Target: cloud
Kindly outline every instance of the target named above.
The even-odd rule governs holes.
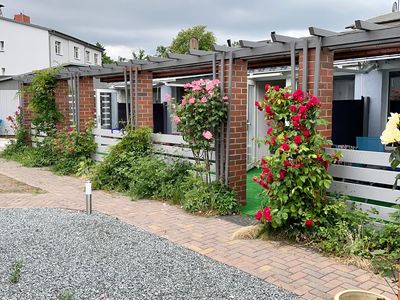
[[[356,19],[367,19],[374,16],[391,12],[392,0],[324,0],[306,0],[302,1],[288,0],[275,1],[257,0],[248,1],[236,0],[201,0],[174,0],[164,1],[148,0],[144,1],[132,0],[115,0],[111,1],[97,0],[42,0],[38,1],[26,0],[0,0],[6,6],[3,10],[5,16],[11,17],[16,13],[23,12],[31,16],[32,22],[39,25],[50,27],[93,43],[98,41],[107,46],[108,53],[122,54],[132,49],[144,48],[147,53],[154,54],[157,45],[169,45],[172,39],[181,29],[201,24],[207,25],[207,29],[215,33],[219,44],[224,44],[228,38],[235,40],[243,39],[250,40],[258,40],[269,39],[271,31],[295,36],[307,34],[308,27],[313,26],[338,31],[342,30]]]

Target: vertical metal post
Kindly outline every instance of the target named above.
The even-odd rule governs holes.
[[[135,66],[135,127],[138,128],[139,123],[138,119],[139,113],[139,108],[138,91],[138,68],[139,67]]]
[[[125,94],[126,110],[126,121],[127,123],[126,126],[129,122],[129,111],[128,100],[128,96],[127,79],[127,68],[124,68],[124,80]]]
[[[217,76],[216,73],[216,53],[213,53],[212,60],[212,66],[213,80],[215,80]]]
[[[220,142],[220,167],[219,165],[220,171],[220,178],[223,178],[224,174],[224,170],[225,152],[225,146],[224,142],[225,137],[224,128],[224,124],[221,125]],[[220,79],[221,97],[225,96],[224,95],[224,74],[225,54],[223,51],[221,54],[221,59],[220,72],[219,77],[220,75]]]
[[[80,129],[80,77],[78,72],[76,75],[76,116],[77,120],[76,125],[77,128],[76,128],[79,133]]]
[[[129,71],[130,87],[130,93],[129,91],[130,97],[130,125],[132,126],[134,125],[133,110],[133,102],[134,104],[133,95],[133,78],[132,65],[131,63]]]
[[[296,63],[295,58],[296,60],[295,45],[296,41],[292,41],[290,42],[291,58],[291,77],[292,95],[296,89]]]
[[[318,97],[319,86],[320,72],[321,54],[321,43],[322,39],[321,37],[317,37],[317,41],[315,57],[315,62],[314,81],[314,87],[313,92],[314,96]]]
[[[90,181],[86,181],[85,184],[85,192],[86,208],[86,212],[87,214],[91,214],[92,212],[92,188],[91,183]]]
[[[232,87],[233,57],[233,53],[231,50],[229,53],[228,78],[228,115],[227,122],[226,139],[225,170],[225,185],[228,185],[229,179],[229,164],[230,141],[231,119],[231,115],[230,111],[231,103],[232,91]]]
[[[303,40],[304,43],[303,48],[303,62],[302,60],[303,66],[303,72],[302,77],[303,75],[302,88],[303,92],[306,93],[308,89],[307,85],[308,81],[308,40],[309,39],[305,38]]]

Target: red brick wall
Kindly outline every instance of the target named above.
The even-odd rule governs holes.
[[[69,95],[68,89],[69,89],[67,80],[59,80],[55,91],[56,106],[59,111],[63,116],[62,120],[57,124],[57,129],[60,130],[64,129],[67,127],[71,126],[69,111],[69,99],[68,95]]]
[[[22,103],[23,123],[26,130],[28,130],[29,133],[30,131],[30,126],[33,118],[32,113],[28,108],[29,101],[30,101],[32,97],[31,94],[27,93],[24,93],[22,97]],[[25,85],[24,85],[25,87],[27,86]]]
[[[234,60],[233,64],[232,81],[232,94],[230,110],[231,121],[229,145],[230,143],[229,158],[228,185],[234,189],[238,194],[240,202],[245,204],[246,200],[246,153],[247,149],[246,144],[247,127],[246,123],[247,115],[247,62],[240,60]],[[226,60],[225,67],[225,94],[228,95],[228,60]]]
[[[81,77],[79,81],[80,103],[79,107],[80,129],[81,131],[85,131],[87,123],[95,119],[95,111],[94,107],[95,103],[94,94],[94,88],[93,77]]]
[[[321,117],[327,120],[330,124],[325,126],[322,125],[318,127],[320,133],[326,137],[331,139],[332,132],[332,128],[331,124],[332,120],[332,112],[333,90],[333,76],[334,72],[333,65],[333,52],[326,49],[321,51],[320,73],[319,84],[319,89],[317,97],[321,100],[322,105],[321,110]],[[308,91],[313,94],[314,83],[315,53],[315,49],[309,49],[308,54]],[[300,50],[299,65],[299,88],[302,89],[303,75],[303,54]]]
[[[148,127],[153,128],[153,92],[152,81],[153,77],[151,72],[147,71],[139,71],[138,76],[138,127]],[[133,108],[135,110],[135,104]]]

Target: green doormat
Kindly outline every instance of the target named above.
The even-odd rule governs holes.
[[[262,196],[258,195],[263,191],[263,188],[256,183],[251,180],[254,176],[258,177],[261,173],[261,169],[259,168],[253,168],[247,172],[246,185],[246,197],[247,201],[246,205],[241,207],[240,210],[242,214],[247,215],[252,217],[256,211],[258,211],[261,207],[261,201],[265,195]]]

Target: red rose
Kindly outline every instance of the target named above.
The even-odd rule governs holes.
[[[259,107],[259,102],[257,101],[255,101],[255,106]]]
[[[268,95],[266,93],[264,96],[264,100],[268,100]]]
[[[12,118],[9,114],[6,118],[7,121],[11,121]]]
[[[293,94],[293,99],[298,101],[301,102],[304,100],[304,96],[303,91],[298,89],[299,90],[296,90]]]
[[[306,112],[307,108],[305,105],[300,105],[299,110],[299,114],[304,114]]]
[[[289,151],[290,148],[288,144],[284,143],[282,145],[281,143],[281,148],[285,151]]]
[[[294,113],[297,111],[297,107],[294,105],[290,105],[290,110],[293,114]]]
[[[266,221],[269,222],[272,220],[271,211],[269,207],[267,206],[266,206],[263,211],[263,214]]]
[[[265,86],[265,90],[268,90],[270,88],[270,84],[266,84]]]
[[[310,135],[310,131],[309,130],[305,130],[304,129],[303,134],[305,137],[309,137]]]
[[[273,130],[272,126],[271,128],[270,126],[267,131],[268,136],[269,135],[269,133],[270,135]]]
[[[294,115],[296,116],[292,116],[291,118],[293,121],[294,122],[300,122],[300,115]]]
[[[309,228],[313,227],[314,223],[312,220],[308,219],[305,221],[305,226]]]
[[[297,145],[301,144],[302,140],[301,136],[298,135],[294,137],[294,141]]]
[[[275,85],[277,86],[274,86],[274,90],[277,91],[279,91],[280,87],[279,89],[279,86]]]
[[[280,178],[280,180],[283,180],[285,177],[287,172],[284,170],[280,170],[279,174]]]
[[[291,166],[291,162],[287,160],[285,160],[283,164],[285,168],[286,167],[290,167]]]
[[[69,132],[72,132],[73,130],[72,126],[71,128],[70,126],[68,129]]]
[[[265,108],[266,113],[269,114],[273,114],[272,110],[270,105],[266,105]]]
[[[284,95],[285,98],[288,99],[290,98],[290,93],[288,92],[287,91]]]
[[[255,216],[255,219],[260,220],[261,220],[262,216],[262,211],[260,210],[256,212],[254,216]]]

